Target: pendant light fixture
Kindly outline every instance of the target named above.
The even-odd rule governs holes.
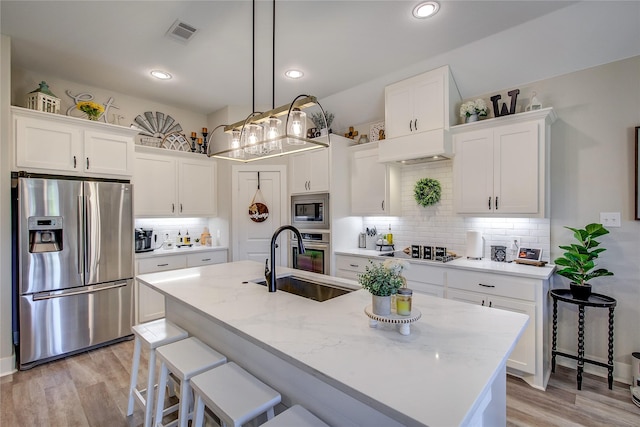
[[[253,112],[245,120],[229,125],[220,125],[230,136],[230,140],[222,139],[217,142],[211,142],[212,132],[209,136],[210,140],[208,156],[217,158],[247,162],[309,150],[328,147],[330,143],[329,135],[323,140],[307,138],[307,127],[306,114],[303,110],[315,105],[320,109],[327,128],[325,111],[314,96],[306,95],[298,95],[291,103],[275,108],[275,11],[276,1],[273,0],[272,55],[272,110],[265,112],[255,112],[255,0],[253,0],[253,9],[252,13],[253,25],[253,44],[252,48],[253,60],[252,105]]]

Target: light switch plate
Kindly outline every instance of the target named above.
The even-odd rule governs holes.
[[[600,222],[605,228],[610,227],[621,227],[621,216],[620,212],[600,212]]]

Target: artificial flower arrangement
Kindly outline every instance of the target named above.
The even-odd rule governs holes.
[[[469,117],[474,114],[481,116],[487,116],[488,112],[488,108],[484,100],[479,98],[474,101],[469,101],[462,104],[460,108],[460,117],[465,118]]]
[[[409,263],[404,260],[398,260],[388,259],[381,263],[375,263],[369,261],[370,265],[365,267],[365,272],[358,275],[358,281],[361,286],[375,296],[390,296],[397,293],[398,289],[406,285],[406,280],[401,275],[402,271],[409,268]]]
[[[86,113],[90,120],[97,120],[104,111],[104,107],[101,105],[91,101],[82,101],[84,102],[79,102],[76,106],[77,109]]]

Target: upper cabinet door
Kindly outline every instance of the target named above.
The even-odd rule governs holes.
[[[179,190],[179,199],[178,214],[184,216],[197,216],[210,217],[216,215],[216,193],[215,189],[216,181],[216,164],[214,160],[210,159],[203,160],[197,159],[181,159],[179,162],[178,174]]]
[[[493,143],[493,130],[485,129],[454,136],[454,143],[456,155],[454,159],[454,199],[458,213],[491,213],[493,205],[493,180],[494,166]]]
[[[500,166],[494,168],[494,191],[496,199],[495,204],[495,212],[499,214],[524,213],[537,214],[539,210],[539,193],[540,186],[544,186],[544,182],[540,176],[541,171],[540,164],[545,160],[540,158],[540,144],[538,136],[538,123],[520,123],[496,128],[494,132],[494,164]]]
[[[387,139],[405,135],[412,133],[414,116],[413,111],[414,109],[412,92],[413,88],[411,83],[401,82],[385,88],[385,130]]]
[[[329,192],[329,149],[322,148],[291,155],[290,159],[291,177],[290,185],[291,187],[291,194],[295,194],[325,192]]]
[[[84,152],[83,167],[86,172],[104,174],[133,176],[134,150],[130,137],[101,132],[91,131],[85,131],[84,136]]]
[[[169,156],[141,153],[136,153],[135,158],[135,173],[133,181],[134,185],[134,214],[137,216],[173,216],[177,214],[177,189],[176,185],[177,173],[177,161]]]
[[[14,123],[16,155],[16,166],[21,169],[37,169],[64,172],[79,173],[83,170],[82,145],[82,132],[80,128],[67,125],[29,117],[23,117],[15,116]]]
[[[423,132],[435,129],[442,129],[444,126],[445,108],[444,101],[444,75],[441,73],[428,73],[419,80],[412,89],[414,122],[413,124],[414,132]]]

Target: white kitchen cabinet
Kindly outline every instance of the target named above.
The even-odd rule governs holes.
[[[377,144],[371,143],[364,145],[352,147],[351,160],[351,214],[362,216],[396,216],[401,214],[400,195],[400,170],[398,165],[378,163],[378,155]]]
[[[526,328],[509,358],[507,366],[512,373],[521,377],[527,382],[533,386],[541,389],[545,389],[550,367],[548,361],[548,326],[548,293],[549,285],[548,280],[541,280],[489,273],[452,269],[447,272],[447,281],[446,298],[454,300],[526,314],[530,319]]]
[[[148,152],[149,148],[137,148],[135,157],[134,192],[134,211],[136,216],[152,217],[157,216],[194,216],[203,217],[216,216],[216,164],[214,160],[197,158],[195,154],[187,153],[181,157],[177,154],[168,155]]]
[[[223,263],[227,262],[227,250],[221,250],[211,251],[201,250],[189,254],[179,253],[172,255],[154,256],[136,260],[136,275],[141,274],[172,270],[215,264]],[[165,313],[165,301],[163,295],[143,284],[136,281],[136,323],[141,323],[164,317]]]
[[[329,149],[322,148],[291,155],[290,157],[291,181],[290,179],[291,194],[298,194],[322,192],[329,192]]]
[[[137,131],[129,128],[71,117],[12,107],[15,155],[14,169],[37,172],[87,176],[129,177],[133,174],[134,152],[134,143],[133,138]]]
[[[437,297],[443,298],[445,293],[445,269],[435,266],[424,264],[412,263],[409,268],[403,271],[402,274],[407,281],[407,287],[417,292]]]
[[[336,277],[339,277],[352,280],[358,280],[358,275],[365,272],[365,267],[370,266],[370,262],[379,263],[383,262],[377,257],[370,257],[372,258],[345,255],[336,255]]]
[[[525,113],[477,122],[456,127],[453,138],[455,154],[453,163],[454,177],[454,201],[456,212],[461,214],[522,215],[544,217],[548,213],[549,183],[548,161],[549,151],[549,126],[556,118],[551,108],[534,112]]]
[[[444,66],[390,85],[385,88],[385,127],[386,139],[379,142],[379,159],[383,162],[410,160],[438,155],[450,156],[452,154],[451,139],[448,130],[455,122],[457,116],[455,111],[461,98],[448,66]]]
[[[445,114],[446,112],[444,103],[445,95],[445,80],[449,73],[448,67],[443,67],[412,77],[385,87],[385,133],[387,138],[391,139],[403,136],[427,131],[444,127]]]

